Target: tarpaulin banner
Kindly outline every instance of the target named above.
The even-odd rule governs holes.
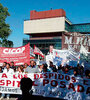
[[[75,51],[71,49],[72,50],[61,50],[53,49],[53,64],[59,66],[60,64],[64,66],[65,65],[67,64],[71,66],[77,66],[77,63],[80,58],[80,53],[76,52]],[[70,63],[74,62],[73,63],[73,64]]]
[[[29,65],[30,59],[30,44],[28,44],[26,45],[21,47],[15,48],[10,48],[0,47],[0,65],[4,64],[2,63],[4,62],[8,62],[9,64],[12,60],[15,64],[16,65],[20,65],[26,63],[28,63]]]
[[[54,73],[38,73],[22,74],[14,74],[10,75],[3,73],[4,74],[0,74],[0,93],[17,94],[21,94],[20,86],[20,82],[21,78],[26,77],[28,77],[32,79],[33,83],[32,92],[33,90],[33,95],[40,95],[45,97],[49,97],[60,98],[70,100],[90,100],[90,79],[83,78],[71,76],[66,74]]]
[[[67,50],[61,50],[53,49],[53,64],[59,66],[60,64],[64,65],[67,64],[68,58],[67,58],[69,55],[69,51]]]

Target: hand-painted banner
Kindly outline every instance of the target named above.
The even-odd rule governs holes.
[[[16,65],[20,65],[26,63],[28,63],[29,65],[30,59],[30,45],[28,44],[26,45],[21,47],[15,48],[10,48],[0,47],[0,65],[4,64],[2,63],[4,62],[8,62],[9,64],[12,60],[15,64]]]
[[[28,77],[32,79],[33,83],[32,92],[33,90],[33,95],[40,95],[45,97],[49,97],[60,98],[70,100],[90,100],[90,79],[83,78],[83,79],[79,77],[69,76],[71,75],[56,73],[39,73],[23,74],[18,74],[8,75],[4,73],[2,74],[0,74],[0,93],[17,94],[21,94],[20,85],[20,79],[24,77]]]

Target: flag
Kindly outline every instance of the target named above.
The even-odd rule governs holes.
[[[35,58],[34,50],[30,45],[30,57],[34,56]]]
[[[34,45],[34,54],[40,55],[40,56],[44,58],[44,54],[41,52],[39,48]]]

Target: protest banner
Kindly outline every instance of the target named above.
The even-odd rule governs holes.
[[[66,74],[54,73],[39,73],[23,74],[15,74],[9,75],[5,73],[1,73],[3,74],[0,74],[0,91],[1,93],[16,94],[21,94],[20,86],[20,82],[21,78],[26,77],[28,77],[32,79],[33,83],[32,92],[33,90],[33,95],[40,95],[45,97],[49,97],[60,98],[70,100],[90,100],[90,79],[83,78],[83,79],[79,77],[74,77],[73,75],[71,76]]]
[[[76,52],[75,51],[71,49],[72,50],[61,50],[53,49],[53,64],[59,66],[60,64],[64,66],[65,65],[67,64],[71,66],[77,66],[78,59],[79,61],[80,59],[80,53]]]
[[[16,65],[23,65],[24,63],[28,63],[29,65],[30,59],[30,44],[28,44],[26,45],[21,47],[15,48],[10,48],[0,47],[0,65],[4,64],[2,63],[4,62],[8,62],[9,64],[12,60],[15,64]]]
[[[73,33],[69,32],[71,33],[66,33],[62,34],[62,49],[68,49],[68,44],[72,46],[73,46],[74,49],[78,51],[80,51],[81,45],[81,44],[86,48],[89,53],[90,49],[90,36],[88,35],[87,37],[87,35],[76,32],[71,32]]]
[[[61,50],[53,49],[53,64],[59,66],[60,64],[64,65],[68,63],[67,60],[69,58],[67,58],[69,54],[69,51],[67,50]]]

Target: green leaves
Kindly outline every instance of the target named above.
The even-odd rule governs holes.
[[[9,11],[8,13],[8,8],[4,7],[3,6],[0,2],[0,46],[5,47],[12,47],[13,46],[13,42],[8,40],[7,41],[8,36],[12,33],[11,32],[9,24],[8,25],[5,21],[8,16],[10,16]]]

